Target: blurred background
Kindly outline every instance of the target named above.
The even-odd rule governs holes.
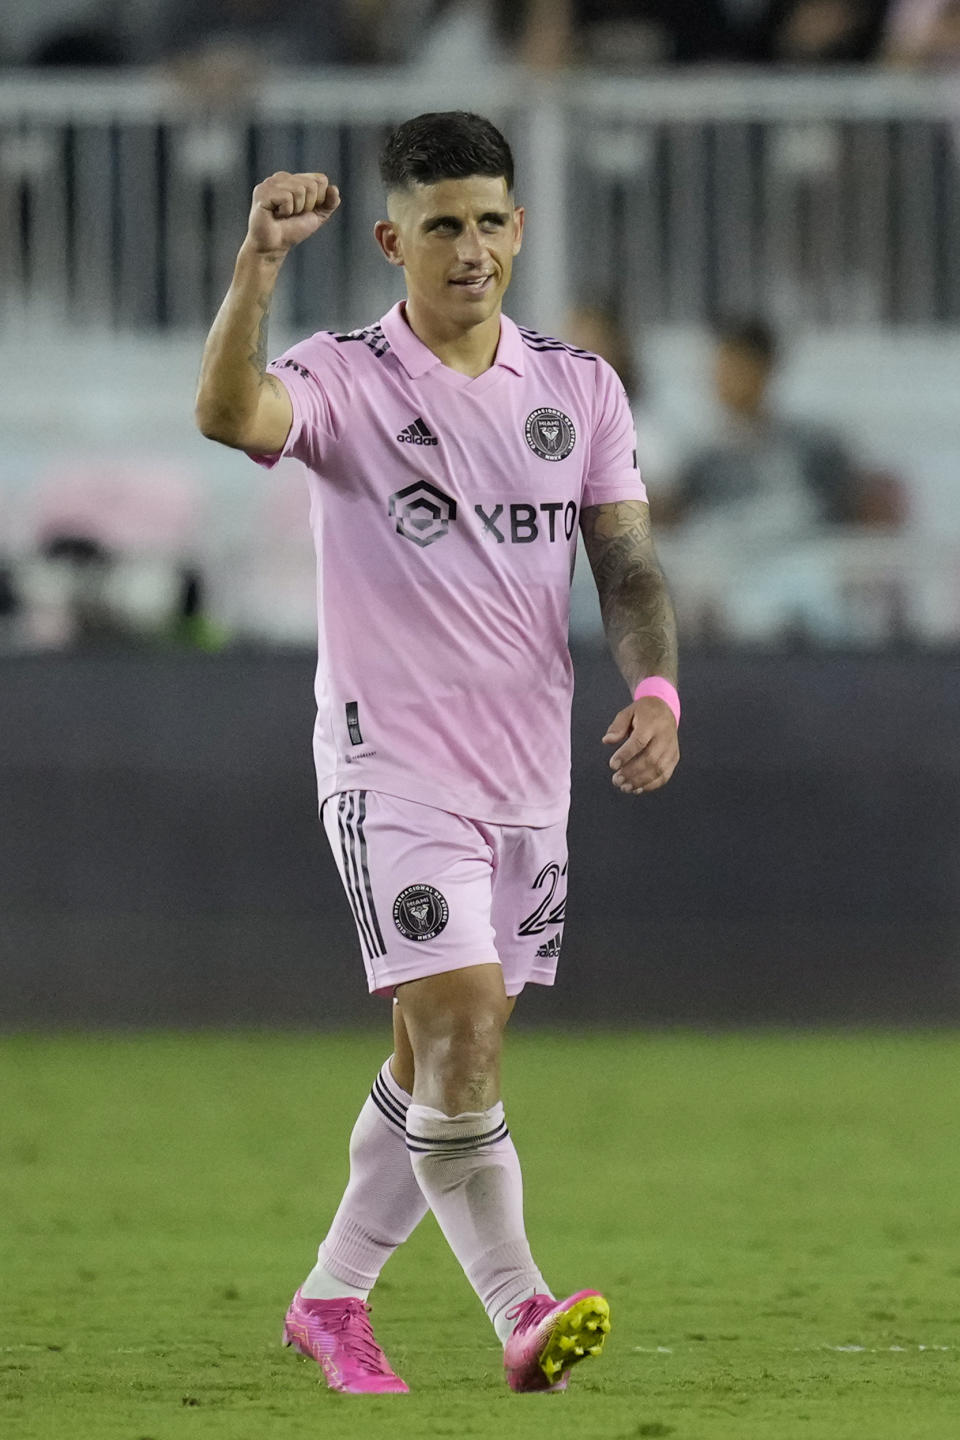
[[[191,400],[204,336],[227,284],[255,182],[275,169],[325,169],[345,194],[335,225],[290,257],[274,313],[271,353],[318,328],[348,329],[379,317],[401,294],[370,236],[383,207],[375,156],[393,124],[424,109],[475,108],[501,124],[514,146],[528,235],[507,308],[520,321],[603,353],[619,370],[635,407],[640,458],[681,626],[684,763],[667,792],[633,804],[611,792],[599,737],[624,695],[604,648],[588,566],[575,579],[572,640],[578,670],[570,918],[558,991],[531,998],[528,1019],[715,1023],[960,1020],[960,2],[937,0],[291,0],[282,10],[262,0],[7,0],[0,18],[0,931],[0,1026],[344,1022],[371,1018],[348,911],[317,827],[310,756],[314,573],[303,475],[291,462],[270,476],[194,431]]]

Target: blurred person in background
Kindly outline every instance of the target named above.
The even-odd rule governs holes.
[[[95,68],[117,68],[130,63],[132,52],[128,50],[121,37],[113,30],[94,26],[54,31],[44,36],[28,58],[28,64],[40,68],[88,69]]]
[[[178,646],[215,649],[226,639],[207,616],[205,575],[194,557],[204,518],[201,487],[189,468],[167,460],[119,454],[108,460],[64,456],[41,475],[32,489],[28,545],[15,566],[14,577],[20,604],[13,635],[20,649]]]
[[[280,8],[270,0],[171,0],[145,16],[137,44],[137,57],[140,61],[165,64],[185,87],[198,95],[227,103],[241,96],[267,72],[278,67],[331,66],[370,63],[383,59],[381,38],[385,22],[385,10],[379,0],[325,0],[320,8],[313,0],[290,0]]]
[[[623,71],[670,64],[682,65],[736,59],[740,53],[738,34],[721,0],[526,0],[525,5],[508,5],[520,58],[533,69],[553,70],[572,65]]]
[[[681,452],[677,439],[650,404],[642,366],[615,306],[610,303],[580,303],[570,311],[563,326],[563,337],[575,346],[600,355],[618,375],[626,392],[634,422],[639,469],[650,499],[652,516],[658,518],[661,495],[670,493]],[[586,561],[581,540],[571,593],[571,634],[598,639],[602,632],[602,617],[598,615],[596,590],[591,581],[590,568]]]
[[[714,336],[712,376],[717,415],[717,434],[687,460],[657,511],[659,523],[674,527],[674,540],[665,550],[675,585],[678,611],[687,634],[699,632],[716,639],[767,640],[783,638],[839,643],[847,639],[842,602],[834,574],[812,542],[846,526],[899,526],[905,517],[899,484],[889,476],[869,474],[856,466],[840,436],[827,426],[781,414],[772,395],[781,349],[772,328],[762,319],[752,318],[719,324]]]
[[[771,0],[766,12],[755,21],[751,30],[750,48],[753,58],[762,61],[795,65],[849,64],[868,62],[878,57],[889,0]]]
[[[563,328],[563,336],[573,345],[600,355],[617,373],[627,394],[635,424],[639,467],[648,491],[654,498],[663,487],[672,485],[679,460],[679,446],[650,403],[642,364],[636,357],[634,346],[613,305],[601,303],[580,303],[570,311]]]
[[[284,1340],[319,1363],[330,1387],[355,1394],[406,1392],[373,1336],[366,1302],[384,1264],[430,1209],[495,1329],[512,1391],[564,1390],[571,1365],[602,1348],[610,1307],[593,1289],[556,1300],[535,1264],[524,1228],[520,1163],[505,1123],[499,1077],[504,1028],[525,985],[554,983],[564,921],[572,675],[567,620],[578,520],[596,580],[611,648],[633,698],[607,729],[613,786],[627,796],[663,787],[677,764],[676,640],[672,609],[653,547],[645,490],[636,468],[634,426],[622,385],[601,358],[515,324],[501,310],[526,219],[514,196],[514,160],[504,136],[483,116],[451,112],[416,116],[392,133],[379,159],[388,216],[374,227],[381,252],[404,276],[407,296],[377,322],[347,334],[320,332],[267,365],[267,328],[276,281],[287,254],[331,219],[341,200],[325,174],[277,174],[257,185],[233,280],[205,346],[195,409],[200,431],[271,468],[287,455],[306,465],[318,566],[319,649],[315,753],[322,820],[356,919],[370,991],[394,1000],[394,1045],[352,1133],[349,1184],[317,1259],[286,1312]]]
[[[847,523],[857,520],[859,487],[856,472],[842,442],[827,428],[781,416],[770,396],[779,360],[779,344],[771,327],[763,320],[752,318],[721,323],[714,335],[712,378],[720,425],[715,439],[684,464],[670,498],[670,518],[675,522],[697,518],[728,519],[739,533],[789,539],[801,537],[824,524]]]
[[[960,69],[960,0],[891,0],[884,37],[884,56],[890,63],[908,68]]]
[[[227,637],[206,615],[203,576],[196,566],[121,553],[88,532],[54,531],[42,539],[35,554],[20,563],[13,573],[15,603],[7,630],[8,647],[20,650],[87,650],[165,647],[212,650],[222,647]]]
[[[738,0],[395,0],[385,16],[382,40],[395,53],[429,71],[438,65],[453,71],[518,61],[536,71],[551,72],[573,66],[593,66],[608,70],[640,69],[671,63],[679,64],[736,57],[738,26],[730,22],[724,5]]]
[[[124,34],[122,8],[118,0],[19,0],[6,0],[0,9],[0,61],[30,66],[97,67],[126,64],[129,53]]]

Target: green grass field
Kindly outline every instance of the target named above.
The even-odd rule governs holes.
[[[374,1295],[376,1332],[414,1394],[366,1400],[327,1393],[313,1366],[277,1346],[283,1309],[311,1259],[345,1180],[345,1137],[385,1049],[381,1036],[8,1037],[0,1050],[0,1433],[11,1440],[260,1440],[345,1435],[381,1440],[442,1436],[711,1440],[952,1440],[960,1434],[960,1050],[955,1035],[515,1035],[510,1037],[506,1077],[509,1120],[526,1169],[528,1227],[539,1262],[557,1290],[601,1286],[611,1298],[614,1328],[604,1356],[579,1368],[565,1397],[513,1396],[502,1383],[495,1337],[430,1218],[390,1264]]]

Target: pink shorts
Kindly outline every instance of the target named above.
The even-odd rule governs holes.
[[[507,996],[518,995],[527,983],[553,985],[561,946],[566,900],[567,854],[565,824],[539,828],[488,824],[378,792],[354,789],[331,796],[323,805],[323,822],[357,926],[370,992],[389,996],[400,983],[483,963],[501,964]]]

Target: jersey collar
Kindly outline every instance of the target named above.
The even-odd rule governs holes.
[[[416,336],[404,318],[403,307],[405,302],[400,301],[381,318],[381,328],[392,349],[411,378],[418,378],[434,367],[443,365],[441,360]],[[500,338],[493,368],[504,367],[521,376],[524,374],[524,347],[517,326],[509,317],[501,314]]]

